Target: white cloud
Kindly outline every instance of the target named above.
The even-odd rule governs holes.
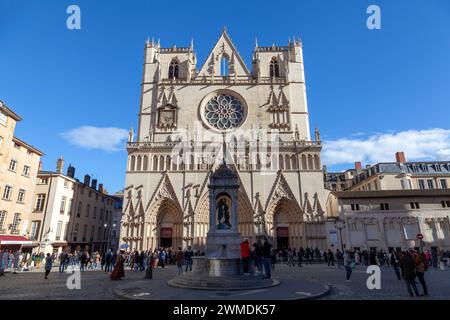
[[[112,127],[105,127],[105,128],[89,126],[83,126],[63,133],[61,134],[63,138],[70,142],[72,144],[82,148],[93,150],[101,150],[111,152],[124,150],[124,143],[128,136],[128,131],[124,129]]]
[[[404,151],[408,162],[409,161],[440,160],[450,160],[450,130],[435,128],[427,130],[411,130],[398,132],[380,133],[369,136],[365,138],[352,136],[349,138],[343,138],[335,140],[324,141],[323,158],[323,163],[330,166],[348,164],[352,164],[356,161],[360,161],[364,164],[373,164],[379,162],[391,162],[395,161],[395,153],[398,151]]]

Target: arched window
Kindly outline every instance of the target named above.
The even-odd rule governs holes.
[[[291,157],[292,168],[293,170],[297,170],[297,164],[296,157],[297,156],[293,155]]]
[[[195,169],[195,160],[194,155],[192,155],[190,156],[189,169],[190,171],[194,171]]]
[[[303,170],[307,170],[308,169],[307,166],[307,160],[306,155],[302,155],[302,168]]]
[[[220,68],[220,75],[223,76],[228,76],[229,74],[229,61],[228,57],[224,54],[221,59]]]
[[[313,162],[313,157],[310,155],[308,155],[308,168],[309,170],[313,170],[314,169]]]
[[[318,155],[316,155],[318,154],[314,155],[314,162],[315,170],[320,170],[320,160]]]
[[[171,169],[171,160],[172,160],[170,156],[168,154],[166,157],[166,167],[165,165],[166,171],[172,170]]]
[[[131,156],[130,161],[130,165],[129,169],[130,171],[134,171],[135,169],[135,156]]]
[[[279,77],[279,65],[278,60],[274,57],[273,57],[270,62],[269,67],[270,74],[270,78],[275,78]]]
[[[164,166],[165,164],[164,157],[162,154],[159,158],[159,171],[163,171],[165,170]]]
[[[137,158],[137,162],[136,171],[141,171],[142,157],[139,155]]]
[[[158,156],[154,155],[156,156],[153,156],[153,164],[152,169],[153,171],[157,171],[158,169]]]
[[[171,79],[178,79],[179,73],[179,69],[177,61],[175,60],[176,59],[172,60],[169,66],[169,71],[168,78]]]
[[[291,170],[291,164],[289,155],[286,154],[285,157],[285,169],[287,170]]]
[[[279,155],[279,168],[282,170],[284,170],[284,160],[282,155]]]
[[[143,156],[143,166],[142,170],[145,171],[149,170],[148,169],[148,158],[145,154],[145,156]]]

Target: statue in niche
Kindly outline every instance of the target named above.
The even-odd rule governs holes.
[[[229,229],[232,227],[230,222],[230,218],[229,207],[226,198],[223,197],[218,200],[217,205],[217,212],[218,222],[217,229]]]

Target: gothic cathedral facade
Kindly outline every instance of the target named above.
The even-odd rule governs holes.
[[[129,250],[151,250],[163,246],[184,248],[189,244],[196,250],[203,250],[209,226],[209,205],[208,184],[210,175],[220,164],[224,157],[239,177],[238,204],[238,228],[242,237],[254,242],[258,236],[266,235],[276,247],[309,247],[325,249],[328,241],[325,228],[327,192],[324,188],[321,160],[321,144],[318,130],[311,140],[306,94],[302,46],[300,40],[289,41],[287,46],[255,46],[252,59],[252,70],[248,69],[225,29],[199,70],[193,46],[188,47],[161,48],[159,43],[147,41],[145,47],[141,99],[137,133],[131,130],[127,147],[128,154],[121,235],[121,243],[127,243]]]

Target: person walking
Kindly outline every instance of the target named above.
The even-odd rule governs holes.
[[[148,262],[148,263],[145,275],[145,279],[152,279],[153,271],[153,269],[155,265],[155,255],[154,253],[149,251]],[[181,248],[179,248],[180,250],[181,252]]]
[[[336,251],[335,257],[336,256],[337,263],[338,269],[342,269],[341,268],[343,265],[343,255],[338,248]]]
[[[87,256],[85,252],[83,252],[80,257],[80,270],[82,273],[85,269],[85,267],[87,263]]]
[[[185,270],[185,272],[187,272],[189,268],[189,271],[192,271],[192,258],[194,254],[191,248],[191,246],[188,246],[186,251],[185,252],[184,256],[186,265]]]
[[[110,272],[112,267],[112,253],[110,249],[109,249],[106,255],[105,260],[105,264],[106,264],[105,268],[105,272]]]
[[[104,252],[103,254],[102,252],[100,261],[101,267],[101,271],[103,271],[105,267],[106,270],[106,256]]]
[[[68,255],[67,257],[67,252],[63,251],[62,251],[59,256],[59,274],[64,273],[66,262],[67,264]]]
[[[298,255],[297,259],[298,257],[298,266],[301,267],[302,267],[303,258],[304,252],[303,248],[300,248],[297,254]]]
[[[13,267],[12,274],[17,274],[17,272],[20,267],[21,256],[21,252],[20,250],[16,250],[14,253],[14,255],[12,267]]]
[[[3,250],[0,250],[0,276],[5,276],[4,273],[5,265],[3,261]]]
[[[261,238],[259,238],[257,242],[253,245],[255,254],[255,263],[259,273],[263,272],[262,271],[262,249],[263,245],[261,241]]]
[[[332,251],[330,250],[332,249],[328,249],[327,254],[328,266],[334,266],[334,255]]]
[[[50,254],[51,253],[47,253],[45,260],[45,278],[43,279],[48,279],[48,276],[52,268],[53,259],[52,258]]]
[[[412,257],[411,252],[405,252],[403,256],[401,258],[399,264],[402,272],[402,276],[405,281],[407,287],[407,291],[412,298],[414,295],[419,296],[418,290],[415,281],[416,274],[415,271],[415,264]]]
[[[343,262],[346,272],[346,281],[348,282],[352,281],[350,279],[352,272],[352,261],[349,250],[346,250],[343,256]]]
[[[390,264],[394,269],[396,276],[398,280],[401,280],[401,278],[399,266],[399,262],[400,258],[396,251],[392,251],[391,255],[390,256]]]
[[[271,251],[272,246],[269,242],[267,238],[265,236],[264,241],[264,243],[262,248],[263,258],[263,262],[265,273],[265,278],[270,279],[271,277],[271,263],[272,249]]]
[[[175,254],[175,262],[177,266],[178,271],[178,275],[181,275],[183,272],[182,267],[183,269],[183,261],[184,257],[183,256],[183,252],[181,247],[178,247],[178,249]]]
[[[116,258],[116,262],[113,270],[110,275],[110,279],[113,280],[121,280],[124,276],[125,278],[124,267],[124,256],[123,258],[122,254],[118,254]]]
[[[422,287],[424,292],[423,295],[426,296],[428,295],[428,289],[425,280],[424,275],[425,277],[425,273],[428,269],[428,265],[427,260],[425,254],[416,251],[414,255],[413,254],[414,259],[416,275]]]
[[[160,264],[162,268],[165,268],[166,258],[166,253],[164,249],[162,247],[159,253],[159,258]]]
[[[241,252],[242,264],[243,268],[243,272],[244,274],[248,274],[249,272],[249,267],[250,251],[250,247],[249,242],[247,238],[245,238],[243,242],[240,244]]]

